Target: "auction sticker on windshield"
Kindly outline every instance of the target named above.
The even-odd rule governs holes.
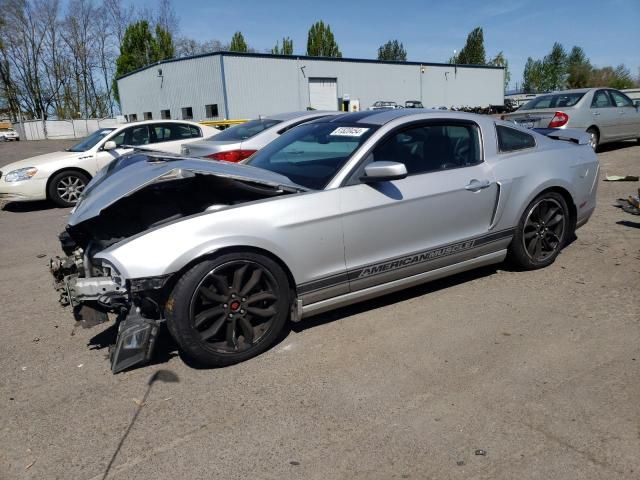
[[[330,133],[331,136],[340,136],[359,137],[369,130],[369,128],[355,127],[339,127]]]

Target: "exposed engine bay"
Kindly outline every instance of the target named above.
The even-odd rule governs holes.
[[[187,170],[179,169],[155,178],[100,210],[98,214],[78,223],[73,223],[74,211],[65,231],[59,236],[65,256],[50,259],[50,268],[60,295],[60,303],[73,309],[75,319],[87,327],[108,321],[111,313],[118,325],[118,338],[111,350],[112,371],[116,373],[150,359],[159,329],[164,317],[164,304],[173,285],[171,276],[132,280],[125,279],[110,265],[95,261],[94,255],[111,246],[135,236],[194,215],[209,214],[241,204],[291,193],[296,190],[247,179]]]

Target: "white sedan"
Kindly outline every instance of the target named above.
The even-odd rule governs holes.
[[[36,156],[6,165],[0,173],[0,200],[11,201],[29,201],[49,199],[60,206],[68,207],[76,203],[88,182],[98,171],[119,156],[132,151],[132,146],[172,153],[180,153],[180,145],[218,134],[218,129],[187,121],[165,120],[163,121],[143,121],[116,127],[103,128],[94,132],[77,144],[63,151]]]

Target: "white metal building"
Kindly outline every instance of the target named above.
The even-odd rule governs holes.
[[[407,100],[421,100],[425,107],[502,105],[504,100],[504,69],[500,67],[443,64],[423,62],[386,62],[374,60],[221,52],[167,60],[146,67],[119,78],[118,83],[122,112],[130,120],[156,119],[160,118],[210,120],[249,118],[281,112],[304,110],[309,107],[327,110],[348,110],[365,109],[378,100],[394,101],[401,105]]]

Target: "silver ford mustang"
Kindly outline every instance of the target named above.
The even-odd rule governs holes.
[[[531,131],[490,117],[463,113],[414,109],[360,112],[328,117],[292,129],[240,164],[193,159],[146,152],[132,153],[114,161],[90,182],[60,238],[67,257],[53,259],[50,266],[61,291],[61,303],[72,305],[77,320],[105,321],[112,312],[118,324],[118,337],[112,352],[112,371],[117,372],[150,359],[160,326],[164,321],[182,352],[206,365],[224,366],[248,359],[269,348],[287,322],[470,269],[509,259],[523,269],[537,269],[551,264],[577,228],[587,222],[595,207],[599,165],[586,133],[569,130]]]

